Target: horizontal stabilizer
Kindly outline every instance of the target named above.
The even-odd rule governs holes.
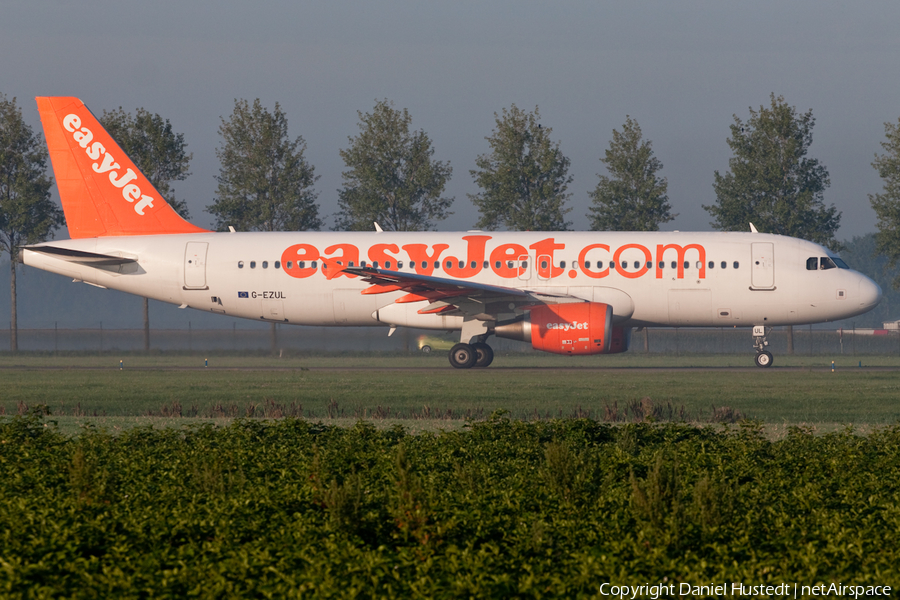
[[[122,265],[136,263],[136,259],[88,252],[66,248],[47,246],[26,246],[25,249],[35,252],[41,253],[71,262],[85,265],[98,267]]]

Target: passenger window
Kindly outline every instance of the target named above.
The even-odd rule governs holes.
[[[434,264],[434,269],[439,269],[440,267],[440,263],[439,261],[435,261]]]
[[[372,266],[373,268],[377,269],[378,267],[378,263],[377,261],[373,261]]]
[[[452,268],[452,262],[448,260],[445,263],[446,268]]]
[[[483,269],[487,270],[488,268],[489,270],[489,261],[484,261],[483,264]]]
[[[545,260],[544,260],[540,262],[541,269],[546,269],[548,265],[547,261]]]
[[[528,268],[528,264],[527,261],[522,261],[521,263],[521,267],[522,269],[526,269]]]
[[[690,267],[689,263],[688,261],[684,261],[683,265],[684,269],[689,269]]]
[[[623,270],[627,270],[627,263],[626,261],[622,261],[621,264],[621,266]]]
[[[297,266],[300,270],[301,269],[305,268],[305,261],[298,261]]]
[[[497,269],[501,268],[501,261],[495,261],[495,268]]]
[[[647,269],[651,269],[653,265],[652,261],[647,261],[646,266]]]
[[[566,266],[566,261],[560,261],[560,268],[565,268]]]
[[[354,261],[349,261],[348,266],[350,267],[354,267]]]
[[[293,262],[291,261],[287,261],[285,266],[286,270],[291,270],[293,267]]]
[[[733,267],[734,269],[738,269],[739,267],[739,263],[738,261],[734,261],[733,263]]]
[[[244,267],[244,262],[242,261],[238,261],[238,268],[241,269]]]
[[[470,267],[473,269],[476,269],[477,267],[477,262],[475,261],[471,261]]]
[[[367,262],[365,261],[361,261],[360,264],[361,267],[365,268],[367,266]],[[352,267],[352,262],[351,265]]]
[[[609,267],[611,270],[615,270],[616,268],[616,263],[615,263],[611,261],[609,264]]]
[[[250,268],[252,269],[256,268],[256,263],[255,261],[251,261],[250,264]]]
[[[385,267],[386,269],[390,269],[391,267],[391,261],[385,261]]]
[[[514,267],[514,265],[513,261],[508,261],[507,264],[507,268],[511,268],[510,269]]]
[[[317,261],[313,261],[312,263],[311,261],[311,268],[317,268]]]
[[[275,269],[280,269],[280,261],[275,261],[274,265]]]
[[[463,261],[459,261],[458,263],[458,267],[459,269],[463,269],[465,266],[465,262]]]
[[[268,268],[268,261],[263,261],[262,264],[262,268],[264,269]]]
[[[701,261],[697,261],[696,263],[696,267],[698,270],[702,269],[703,265]]]
[[[603,261],[598,261],[597,264],[597,269],[602,269],[603,267]]]
[[[725,261],[721,261],[720,267],[723,269],[726,269],[727,267],[727,262]]]
[[[674,261],[671,262],[671,267],[672,269],[676,269],[677,267],[677,263]]]
[[[715,264],[714,261],[709,261],[708,263],[708,267],[709,269],[713,269]]]

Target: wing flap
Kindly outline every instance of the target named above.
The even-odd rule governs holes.
[[[416,312],[420,314],[450,314],[458,312],[479,320],[492,320],[502,313],[523,312],[537,305],[582,302],[586,300],[567,295],[557,295],[466,281],[366,267],[346,267],[343,271],[356,276],[372,285],[361,294],[377,294],[402,291],[407,293],[394,300],[395,304],[429,302],[426,306]]]

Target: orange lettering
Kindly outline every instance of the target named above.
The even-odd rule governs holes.
[[[390,262],[392,268],[396,267],[396,257],[387,254],[387,252],[395,253],[399,252],[399,247],[395,244],[375,244],[369,248],[368,257],[373,263],[377,262],[380,268],[387,268],[386,263]]]
[[[582,272],[589,277],[594,278],[603,278],[609,276],[609,269],[608,267],[600,271],[591,271],[586,265],[585,259],[588,252],[591,250],[598,248],[608,251],[610,250],[609,246],[605,244],[593,244],[588,246],[587,246],[581,250],[578,260],[579,266]]]
[[[346,267],[351,266],[359,266],[359,251],[357,247],[351,244],[335,244],[325,249],[325,253],[329,255],[339,250],[343,253],[338,256],[327,256],[323,262],[321,269],[328,280],[341,276],[352,277],[357,277],[341,271]]]
[[[565,248],[565,244],[556,244],[554,238],[549,238],[532,244],[529,248],[535,250],[536,266],[539,277],[547,279],[561,275],[566,270],[562,268],[554,266],[554,252]]]
[[[506,279],[518,277],[524,271],[518,262],[521,257],[527,257],[527,250],[522,246],[518,244],[504,244],[495,248],[492,252],[490,258],[490,268],[499,276]],[[509,261],[513,263],[512,267],[508,266]]]
[[[402,247],[407,253],[410,258],[415,264],[416,273],[423,275],[431,275],[434,270],[434,261],[439,260],[440,254],[450,246],[446,244],[435,244],[431,255],[427,254],[428,246],[424,244],[409,244]]]
[[[298,262],[314,261],[318,260],[320,256],[318,249],[314,246],[307,244],[296,244],[286,249],[282,254],[281,261],[285,272],[292,277],[299,278],[304,278],[312,276],[318,269],[311,266],[300,267]],[[290,268],[286,265],[291,264]]]
[[[683,246],[676,244],[671,244],[667,245],[657,245],[656,258],[656,278],[660,279],[663,277],[661,264],[665,259],[664,255],[666,250],[673,249],[677,251],[677,278],[684,279],[684,262],[686,251],[690,249],[695,249],[698,253],[698,259],[701,264],[698,277],[705,280],[706,260],[705,248],[701,245],[697,244],[690,244]]]
[[[628,244],[618,248],[614,254],[613,260],[617,265],[617,269],[619,274],[626,278],[633,279],[638,278],[645,274],[648,270],[647,264],[652,260],[651,252],[645,246],[638,244]],[[644,254],[644,260],[640,269],[632,272],[628,271],[623,268],[619,270],[621,253],[625,250],[632,248],[641,250]]]
[[[474,236],[465,236],[461,239],[468,241],[467,252],[467,258],[462,268],[458,266],[459,260],[455,257],[447,257],[451,264],[445,267],[446,273],[453,277],[466,278],[474,276],[482,270],[485,254],[485,250],[486,242],[491,239],[491,236],[476,235]]]

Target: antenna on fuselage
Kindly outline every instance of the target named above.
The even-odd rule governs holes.
[[[751,221],[749,224],[750,225],[750,229],[752,233],[759,233],[757,229]]]
[[[376,232],[380,233],[384,231],[383,230],[380,225],[376,222],[374,222],[374,225]]]

